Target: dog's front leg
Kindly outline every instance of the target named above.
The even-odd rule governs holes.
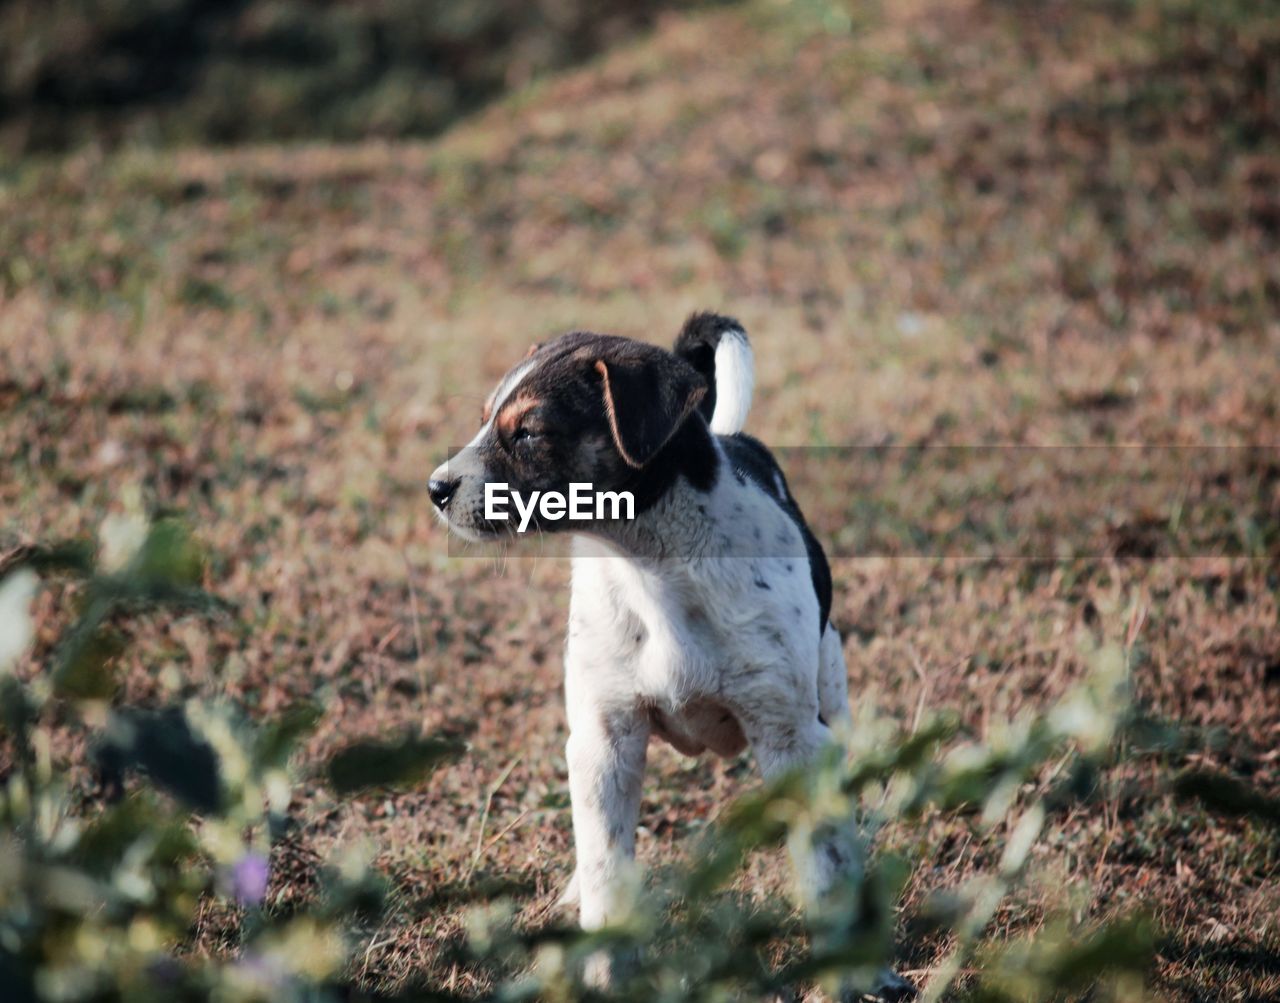
[[[640,882],[633,857],[649,729],[647,721],[636,713],[606,714],[575,708],[566,750],[577,861],[574,879],[579,905],[581,926],[588,931],[619,923],[629,915]],[[584,977],[596,987],[607,986],[612,976],[612,960],[602,952],[589,959]]]

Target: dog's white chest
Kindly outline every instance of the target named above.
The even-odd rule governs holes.
[[[817,661],[816,603],[805,563],[793,556],[765,557],[751,552],[662,562],[636,561],[590,540],[581,540],[575,551],[566,684],[571,717],[575,705],[616,707],[619,711],[641,710],[649,719],[652,733],[689,755],[710,749],[722,755],[736,755],[746,744],[740,717],[777,700],[777,692],[804,693],[813,690]],[[783,518],[763,523],[773,532],[792,528]]]
[[[609,554],[586,541],[575,556],[570,629],[570,653],[577,651],[597,665],[597,683],[603,692],[673,711],[694,698],[715,693],[726,653],[722,627],[707,601],[706,589],[683,568],[643,569],[630,560]]]
[[[638,708],[648,719],[653,736],[666,741],[685,755],[697,755],[708,749],[722,756],[734,756],[747,745],[742,728],[721,694],[735,658],[723,624],[709,609],[702,589],[685,575],[637,575],[636,568],[628,562],[594,559],[586,574],[593,586],[583,595],[579,571],[575,566],[575,607],[581,597],[600,623],[623,624],[625,629],[610,638],[593,633],[590,648],[598,655],[603,652],[616,669],[595,677],[595,695],[603,691],[622,706]],[[613,607],[607,614],[599,608],[600,601]]]

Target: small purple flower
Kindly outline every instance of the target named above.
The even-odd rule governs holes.
[[[230,877],[231,891],[238,903],[247,906],[255,906],[260,905],[265,896],[269,880],[270,869],[267,857],[260,853],[248,852],[233,865]]]

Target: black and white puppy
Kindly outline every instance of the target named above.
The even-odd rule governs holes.
[[[626,914],[633,891],[635,834],[648,741],[657,736],[689,756],[708,750],[731,757],[750,744],[763,776],[772,777],[812,761],[851,718],[841,638],[830,623],[831,577],[824,553],[807,526],[770,451],[742,432],[754,384],[753,356],[743,327],[730,318],[704,313],[691,316],[670,351],[626,338],[575,332],[536,348],[504,377],[487,401],[476,437],[432,474],[428,490],[437,509],[456,533],[474,540],[510,533],[512,523],[485,519],[485,484],[503,481],[516,491],[568,491],[574,481],[635,495],[635,518],[546,522],[539,529],[574,533],[572,592],[565,660],[569,737],[566,750],[578,866],[564,899],[578,902],[582,927],[595,930]],[[853,820],[797,862],[801,897],[810,905],[862,867],[862,850]],[[893,999],[911,994],[909,985],[887,970],[868,989]],[[595,982],[608,981],[608,960],[597,958],[588,974]]]

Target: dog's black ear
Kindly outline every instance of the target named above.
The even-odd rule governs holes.
[[[614,442],[623,460],[633,468],[642,468],[660,451],[694,410],[707,391],[707,384],[700,374],[684,361],[654,346],[633,345],[625,351],[609,354],[596,360],[595,367],[601,376],[604,407]]]

